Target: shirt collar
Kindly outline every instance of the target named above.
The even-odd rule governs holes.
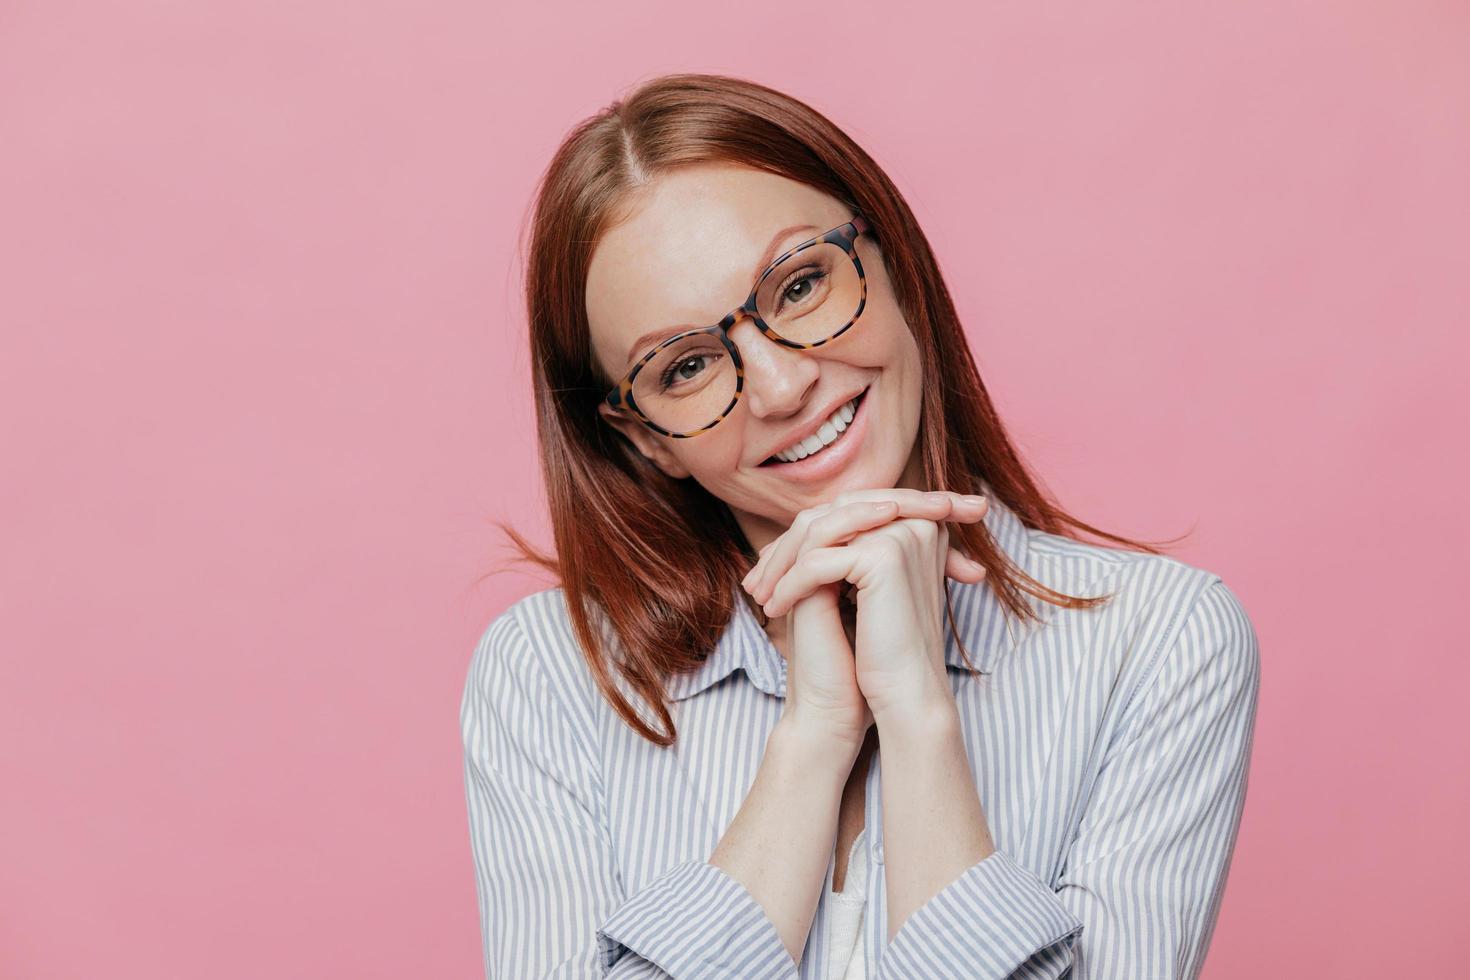
[[[695,670],[668,678],[666,686],[670,701],[684,700],[725,679],[737,670],[743,670],[750,682],[769,695],[786,697],[786,662],[762,628],[737,583],[734,596],[734,614],[713,651]],[[984,580],[976,585],[950,580],[949,585],[957,630],[976,669],[989,674],[1001,658],[1014,647],[1016,626],[1008,611]],[[1028,528],[984,486],[989,505],[984,522],[999,548],[1018,567],[1025,570]],[[949,668],[967,671],[953,633],[947,633],[945,659]]]

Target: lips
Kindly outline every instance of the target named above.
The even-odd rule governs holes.
[[[828,451],[831,447],[846,437],[850,422],[837,432],[836,438],[797,460],[784,460],[775,455],[769,457],[759,466],[780,466],[793,465]],[[782,451],[787,453],[799,446],[806,439],[818,434],[823,427],[829,424],[829,419],[849,403],[853,406],[853,419],[870,389],[864,388],[861,392],[836,407],[834,411],[823,417],[815,432],[797,441]]]

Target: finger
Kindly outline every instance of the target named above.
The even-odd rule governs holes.
[[[924,553],[933,553],[933,565],[938,575],[973,584],[979,583],[986,575],[985,567],[949,545],[950,535],[947,522],[919,519],[898,519],[869,532],[862,532],[858,537],[879,536],[895,536],[903,542],[902,547],[906,550],[915,547]]]
[[[846,582],[861,554],[855,550],[840,546],[809,550],[800,557],[781,578],[770,598],[762,604],[768,618],[780,618],[792,605],[823,585]]]
[[[989,499],[980,495],[971,495],[948,491],[940,491],[948,500],[950,504],[950,512],[946,519],[951,521],[962,522],[974,522],[982,519],[988,510]]]
[[[788,528],[774,539],[767,549],[763,549],[761,557],[753,571],[752,584],[761,579],[769,579],[769,569],[774,561],[780,561],[782,556],[798,548],[808,526],[814,521],[833,508],[835,504],[829,501],[805,509],[797,514]]]
[[[906,488],[848,490],[838,495],[833,502],[839,505],[846,503],[882,499],[892,499],[907,511],[904,516],[925,517],[932,519],[943,517],[949,513],[969,513],[978,507],[982,514],[987,504],[986,498],[979,495],[969,495],[947,490],[923,491]]]
[[[939,575],[944,578],[951,550],[949,528],[947,523],[941,522],[937,524],[938,532],[936,550],[938,558]]]
[[[980,581],[986,573],[983,566],[973,561],[950,545],[951,538],[950,521],[907,518],[899,518],[869,532],[859,532],[858,536],[898,534],[906,547],[917,547],[924,554],[932,555],[931,566],[941,578],[947,577],[973,583]],[[955,515],[972,520],[980,520],[978,515]],[[982,516],[986,508],[982,506],[978,510]],[[842,543],[853,543],[851,539]]]
[[[850,513],[872,515],[865,505],[892,503],[898,508],[876,522],[856,526],[843,532],[847,536],[887,520],[903,519],[954,520],[981,520],[986,509],[983,498],[968,498],[950,491],[925,492],[896,485],[895,488],[841,492],[833,503],[803,511],[770,551],[763,555],[742,583],[753,598],[765,602],[781,576],[808,547],[827,547],[842,539],[842,535],[827,535],[815,540],[810,530],[823,522],[829,522],[835,511],[852,509]]]
[[[892,501],[856,502],[832,508],[807,522],[799,529],[793,527],[780,548],[775,549],[768,555],[752,583],[751,595],[759,600],[768,595],[770,590],[801,554],[812,548],[829,546],[843,542],[859,532],[879,526],[893,520],[899,512],[899,505]]]
[[[826,584],[849,582],[861,553],[842,546],[808,549],[776,584],[772,596],[762,604],[767,617],[777,618],[785,614],[791,606]],[[986,568],[954,549],[948,549],[945,566],[948,577],[976,585],[985,578]]]
[[[839,494],[834,503],[802,512],[789,530],[783,534],[769,551],[762,550],[762,556],[742,584],[757,601],[765,601],[779,578],[807,548],[828,546],[840,539],[829,535],[820,540],[810,540],[812,528],[832,515],[853,505],[893,503],[898,508],[888,514],[887,520],[924,519],[935,521],[978,522],[988,510],[987,498],[948,491],[920,491],[907,488],[890,488],[850,491]],[[882,523],[878,521],[855,529],[864,530]],[[853,514],[875,514],[860,507]]]
[[[753,581],[755,576],[763,561],[777,545],[781,539],[781,535],[778,535],[757,551],[757,561],[748,572],[742,584],[748,586]]]
[[[747,578],[747,589],[752,595],[756,594],[754,586],[767,577],[768,571],[773,561],[778,561],[783,554],[794,554],[805,534],[806,527],[814,520],[833,506],[831,503],[824,503],[799,512],[788,529],[776,537],[762,554],[755,567]],[[783,562],[783,566],[789,562]]]
[[[972,523],[981,521],[988,510],[988,502],[984,497],[960,494],[952,491],[933,491],[927,492],[905,491],[905,499],[900,502],[900,510],[894,521],[916,520],[936,523],[943,527],[945,522]],[[918,496],[906,496],[915,492]]]
[[[948,552],[945,565],[946,577],[971,584],[976,584],[985,578],[987,572],[986,568],[955,549],[951,548]]]

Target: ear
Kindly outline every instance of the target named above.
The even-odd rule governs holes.
[[[684,479],[690,476],[690,471],[681,464],[669,449],[670,439],[654,432],[637,419],[629,414],[617,411],[604,402],[597,407],[601,417],[628,439],[641,454],[672,479]]]

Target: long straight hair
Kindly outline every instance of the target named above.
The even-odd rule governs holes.
[[[678,738],[667,702],[666,678],[699,667],[732,617],[738,593],[765,626],[766,617],[738,585],[757,558],[726,505],[693,480],[667,477],[597,414],[597,403],[613,382],[595,365],[584,302],[588,266],[601,235],[624,217],[633,192],[681,166],[722,162],[760,169],[819,189],[867,217],[897,299],[922,356],[923,392],[919,437],[928,488],[979,494],[982,483],[1028,527],[1075,537],[1074,528],[1135,550],[1158,554],[1156,547],[1101,531],[1066,514],[1040,491],[1005,431],[979,374],[937,262],[908,204],[890,179],[862,148],[819,112],[790,96],[748,80],[709,74],[674,74],[651,79],[575,127],[558,148],[542,177],[535,197],[526,276],[526,303],[541,461],[556,553],[540,552],[504,523],[496,522],[524,559],[552,573],[561,583],[573,629],[599,690],[623,719],[642,736],[664,747]],[[1010,563],[982,523],[949,525],[951,545],[987,567],[986,585],[1015,617],[1038,619],[1021,594],[1068,608],[1091,608],[1112,596],[1072,597],[1050,589]],[[651,727],[614,682],[614,671],[654,710],[663,731]],[[603,626],[615,635],[623,656],[613,659]]]

